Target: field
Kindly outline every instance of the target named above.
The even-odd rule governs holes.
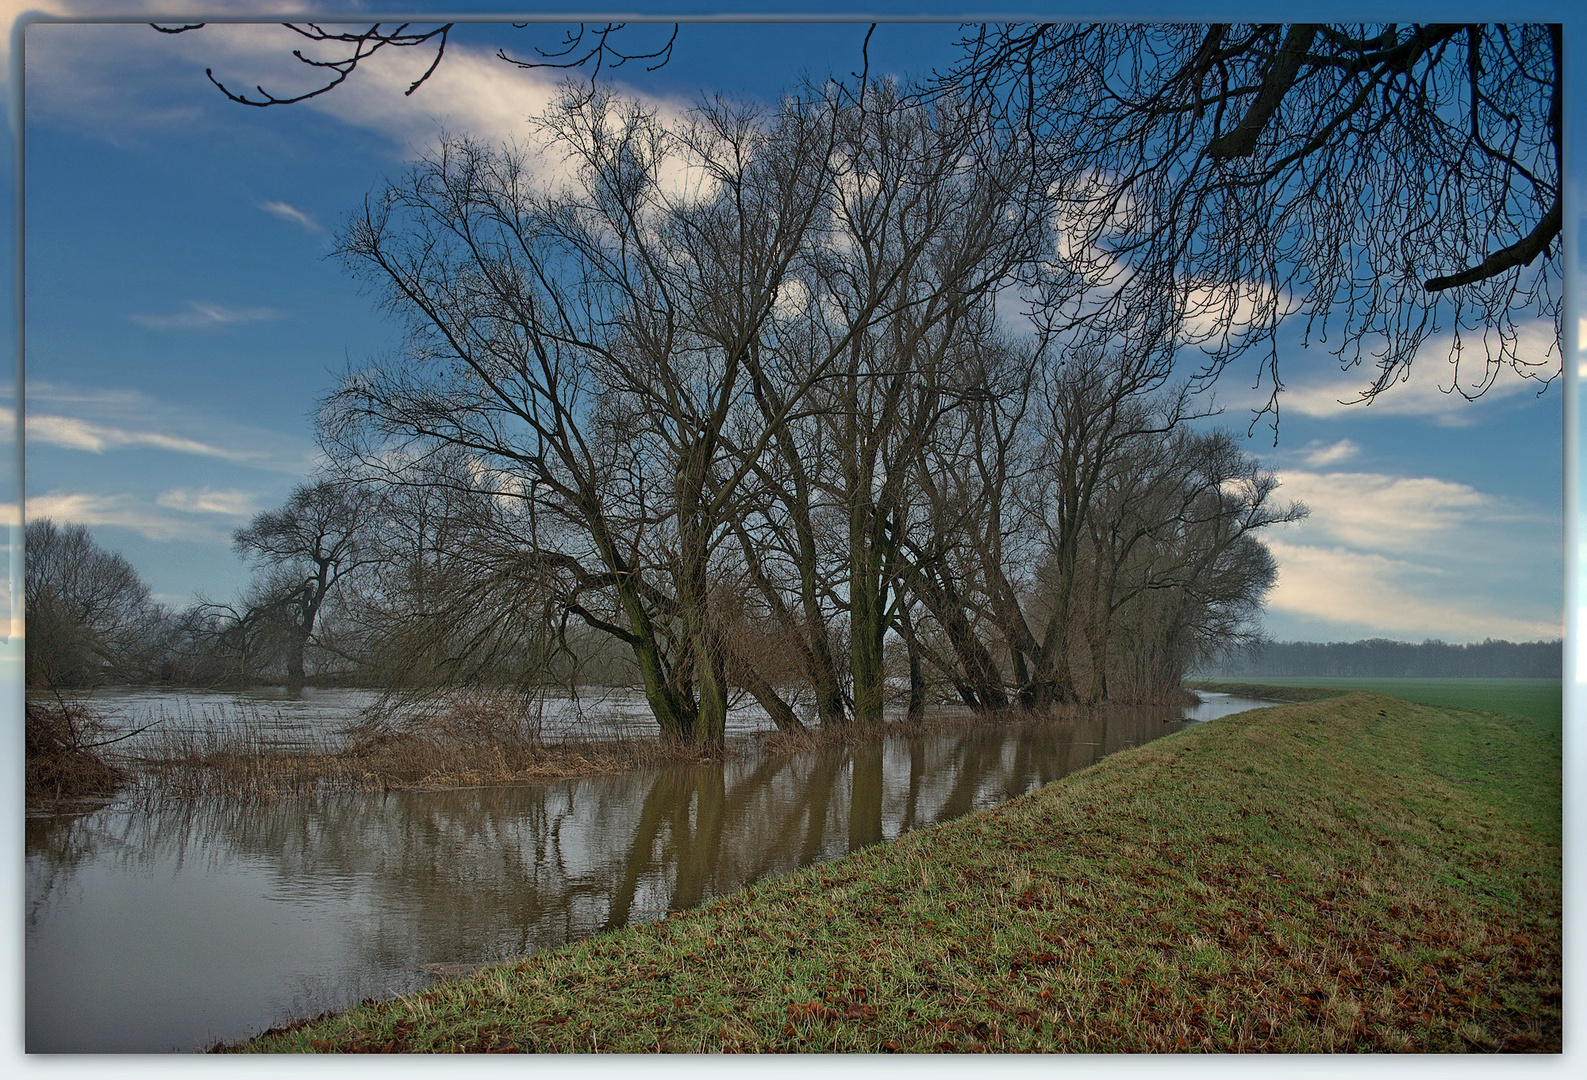
[[[1560,679],[1434,678],[1337,678],[1315,677],[1259,677],[1192,683],[1210,689],[1222,689],[1230,684],[1252,689],[1264,686],[1290,688],[1324,688],[1380,693],[1419,704],[1524,717],[1558,729],[1562,718],[1562,685]]]
[[[749,889],[701,909],[598,938],[405,997],[273,1031],[239,1049],[259,1051],[1286,1051],[1560,1050],[1561,774],[1559,720],[1515,688],[1478,706],[1510,701],[1510,715],[1421,704],[1360,692],[1236,715],[1124,752],[1017,801]]]

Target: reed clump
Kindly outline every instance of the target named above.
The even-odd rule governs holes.
[[[66,698],[30,700],[25,703],[25,803],[29,810],[61,810],[86,801],[96,801],[112,797],[129,779],[127,771],[106,760],[100,749],[114,741],[100,717],[82,702]]]
[[[813,726],[797,731],[766,731],[732,739],[714,750],[661,739],[651,732],[629,730],[611,719],[611,701],[586,713],[578,702],[549,705],[563,710],[552,724],[544,721],[545,704],[513,694],[478,690],[437,699],[382,702],[342,730],[283,739],[284,721],[257,703],[233,703],[226,711],[166,717],[133,760],[144,796],[157,799],[211,797],[258,798],[495,786],[601,774],[747,754],[780,757],[821,749],[874,745],[892,737],[1091,717],[1094,711],[1075,705],[1044,713],[1010,708],[993,714],[950,705],[936,705],[922,717],[908,721],[901,715],[876,727]]]
[[[699,758],[696,750],[614,732],[575,733],[550,744],[543,740],[539,718],[519,700],[478,693],[363,717],[340,732],[282,742],[277,725],[258,707],[237,708],[225,717],[206,716],[203,723],[171,724],[146,744],[136,763],[147,794],[163,798],[225,797],[256,798],[489,786],[617,771]]]

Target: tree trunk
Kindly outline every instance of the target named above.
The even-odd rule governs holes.
[[[925,686],[918,651],[911,636],[908,643],[909,687],[909,694],[906,718],[910,724],[919,724],[923,719],[925,704]]]
[[[853,681],[854,723],[862,728],[881,725],[885,700],[884,639],[885,625],[879,600],[868,577],[854,574],[851,581],[851,673]]]
[[[889,580],[886,574],[883,532],[878,510],[857,492],[858,482],[851,486],[853,504],[850,511],[850,589],[851,674],[855,725],[874,728],[882,723],[886,694],[884,656]]]
[[[672,740],[687,740],[692,737],[696,709],[670,683],[650,619],[632,583],[623,580],[617,587],[633,637],[630,643],[641,677],[647,702],[664,738]]]
[[[679,539],[678,597],[688,649],[692,653],[694,682],[698,692],[698,709],[693,721],[692,741],[703,749],[719,749],[724,739],[728,692],[723,654],[709,610],[710,584],[708,564],[710,553],[710,527],[706,516],[704,490],[710,455],[710,444],[703,437],[682,452],[674,481]]]
[[[720,748],[724,740],[728,693],[727,682],[715,636],[700,624],[704,615],[697,609],[691,614],[694,667],[698,692],[698,707],[693,726],[692,741],[701,748],[713,751]]]
[[[288,647],[286,659],[287,689],[292,692],[301,691],[306,683],[304,657],[307,636],[295,632]]]
[[[768,714],[781,732],[803,732],[807,729],[788,703],[752,668],[746,666],[738,672],[739,680]]]
[[[1105,612],[1093,630],[1089,644],[1092,670],[1090,700],[1092,704],[1100,704],[1108,698],[1107,669],[1110,632],[1110,618]]]
[[[1007,705],[1002,676],[991,653],[973,631],[958,590],[947,576],[934,574],[917,566],[911,569],[910,577],[912,589],[946,633],[951,647],[960,666],[963,678],[956,681],[961,696],[968,705],[979,710],[995,711]]]

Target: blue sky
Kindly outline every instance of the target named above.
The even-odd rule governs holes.
[[[316,462],[311,414],[343,369],[395,345],[399,334],[326,253],[341,217],[445,130],[509,139],[548,98],[555,76],[514,70],[492,56],[499,46],[519,55],[557,38],[557,28],[462,27],[434,79],[410,98],[401,93],[428,58],[405,54],[362,68],[338,91],[298,106],[254,110],[225,101],[203,76],[206,65],[228,84],[292,86],[291,38],[274,26],[218,26],[173,38],[139,25],[33,25],[27,36],[27,516],[87,522],[102,544],[126,554],[165,603],[231,599],[247,579],[228,537],[254,513],[280,503]],[[1562,629],[1561,464],[1563,389],[1504,379],[1477,403],[1437,392],[1452,376],[1436,349],[1414,368],[1413,379],[1364,408],[1340,406],[1363,382],[1323,351],[1289,343],[1281,357],[1287,384],[1279,433],[1258,424],[1248,448],[1281,473],[1284,495],[1310,504],[1311,520],[1270,534],[1281,572],[1265,621],[1275,639],[1554,637]],[[802,76],[858,70],[865,25],[683,26],[670,63],[652,74],[630,64],[613,81],[663,108],[680,109],[706,92],[770,98]],[[952,61],[953,24],[887,25],[878,28],[869,47],[871,72],[911,75]],[[1216,389],[1225,425],[1246,432],[1249,373],[1231,369]],[[1106,9],[1117,14],[1242,15],[1242,5],[1137,5]],[[63,14],[129,11],[129,5],[65,2],[15,5]],[[1404,13],[1448,19],[1459,5],[1405,5]],[[632,40],[664,39],[666,31],[639,27]],[[1531,339],[1541,354],[1552,328],[1536,327]],[[1507,8],[1516,20],[1560,10]],[[209,4],[192,10],[250,11],[249,5]],[[312,10],[357,12],[362,5],[324,5]]]

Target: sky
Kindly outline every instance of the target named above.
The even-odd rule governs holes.
[[[446,132],[512,140],[554,92],[557,74],[516,70],[492,55],[498,47],[520,57],[559,40],[561,27],[463,26],[435,75],[411,97],[401,93],[429,60],[428,53],[376,57],[333,92],[299,105],[258,110],[227,102],[205,77],[206,67],[235,88],[305,86],[289,53],[298,42],[278,26],[215,26],[174,37],[138,25],[34,24],[26,35],[26,517],[86,523],[103,546],[125,554],[164,604],[233,600],[248,579],[229,537],[255,513],[279,505],[316,465],[313,412],[343,371],[398,345],[400,332],[329,254],[343,217]],[[1280,570],[1263,622],[1274,640],[1554,638],[1562,633],[1562,387],[1504,378],[1474,403],[1452,393],[1444,342],[1432,341],[1409,381],[1366,405],[1348,405],[1365,380],[1286,333],[1281,358],[1286,384],[1279,427],[1250,423],[1249,371],[1230,369],[1215,387],[1220,417],[1281,480],[1280,496],[1306,502],[1311,517],[1267,535]],[[683,25],[667,65],[648,73],[637,61],[602,78],[662,109],[681,111],[707,93],[770,100],[803,77],[858,71],[866,24]],[[954,23],[880,25],[868,47],[871,74],[917,75],[953,61]],[[135,6],[65,2],[23,5],[66,15],[135,10]],[[1138,5],[1141,13],[1238,13],[1238,6]],[[1553,342],[1551,326],[1528,327],[1528,348],[1540,359]],[[632,46],[662,44],[671,27],[633,27]],[[261,10],[247,5],[209,4],[200,10]],[[325,5],[313,10],[357,12],[359,5]]]

